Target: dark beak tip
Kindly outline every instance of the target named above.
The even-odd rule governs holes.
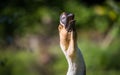
[[[74,17],[74,14],[71,13],[67,15],[70,17]]]

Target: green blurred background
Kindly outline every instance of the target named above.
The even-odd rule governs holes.
[[[57,28],[59,24],[59,17],[62,12],[70,12],[75,14],[76,24],[78,35],[78,45],[82,52],[84,57],[87,68],[87,75],[120,75],[120,1],[118,0],[1,0],[0,3],[0,75],[65,75],[67,71],[68,65],[64,55],[63,54],[60,48],[59,43],[59,36]]]

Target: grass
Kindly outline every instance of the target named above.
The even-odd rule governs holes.
[[[107,50],[102,50],[102,49],[98,44],[85,40],[84,41],[78,40],[81,42],[78,42],[79,48],[80,48],[85,60],[87,68],[87,75],[118,75],[120,74],[120,70],[115,68],[117,67],[116,66],[120,64],[115,62],[120,62],[119,61],[119,58],[120,56],[118,52],[120,48],[119,45],[118,40],[113,42],[113,44],[111,44]],[[0,75],[43,75],[40,70],[41,70],[41,66],[40,68],[41,63],[39,61],[38,63],[38,58],[41,56],[35,53],[32,53],[25,50],[19,51],[13,51],[9,49],[10,50],[4,50],[6,51],[0,50]],[[50,53],[54,55],[55,57],[55,59],[51,64],[47,63],[49,64],[47,68],[50,68],[48,69],[53,72],[50,72],[54,74],[51,75],[65,75],[66,74],[68,65],[66,60],[65,57],[60,49],[59,45],[51,45],[50,48]],[[116,57],[115,58],[111,55],[116,55]],[[114,59],[116,59],[113,63],[112,60]],[[111,65],[113,65],[114,67],[114,68],[110,66]],[[115,64],[115,66],[114,66],[113,64]],[[52,74],[48,74],[50,75]],[[116,53],[118,54],[115,54]]]

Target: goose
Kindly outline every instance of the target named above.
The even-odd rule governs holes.
[[[58,27],[60,41],[60,45],[61,49],[65,56],[68,63],[68,70],[66,75],[86,75],[86,68],[83,56],[79,48],[78,49],[77,40],[77,34],[75,26],[74,14],[73,13],[69,13],[63,12],[60,16],[60,23]]]

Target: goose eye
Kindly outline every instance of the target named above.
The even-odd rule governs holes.
[[[66,21],[66,17],[65,16],[61,18],[63,19],[60,21],[65,22]]]
[[[63,15],[61,17],[61,21],[65,26],[66,24],[66,17],[67,16]]]

